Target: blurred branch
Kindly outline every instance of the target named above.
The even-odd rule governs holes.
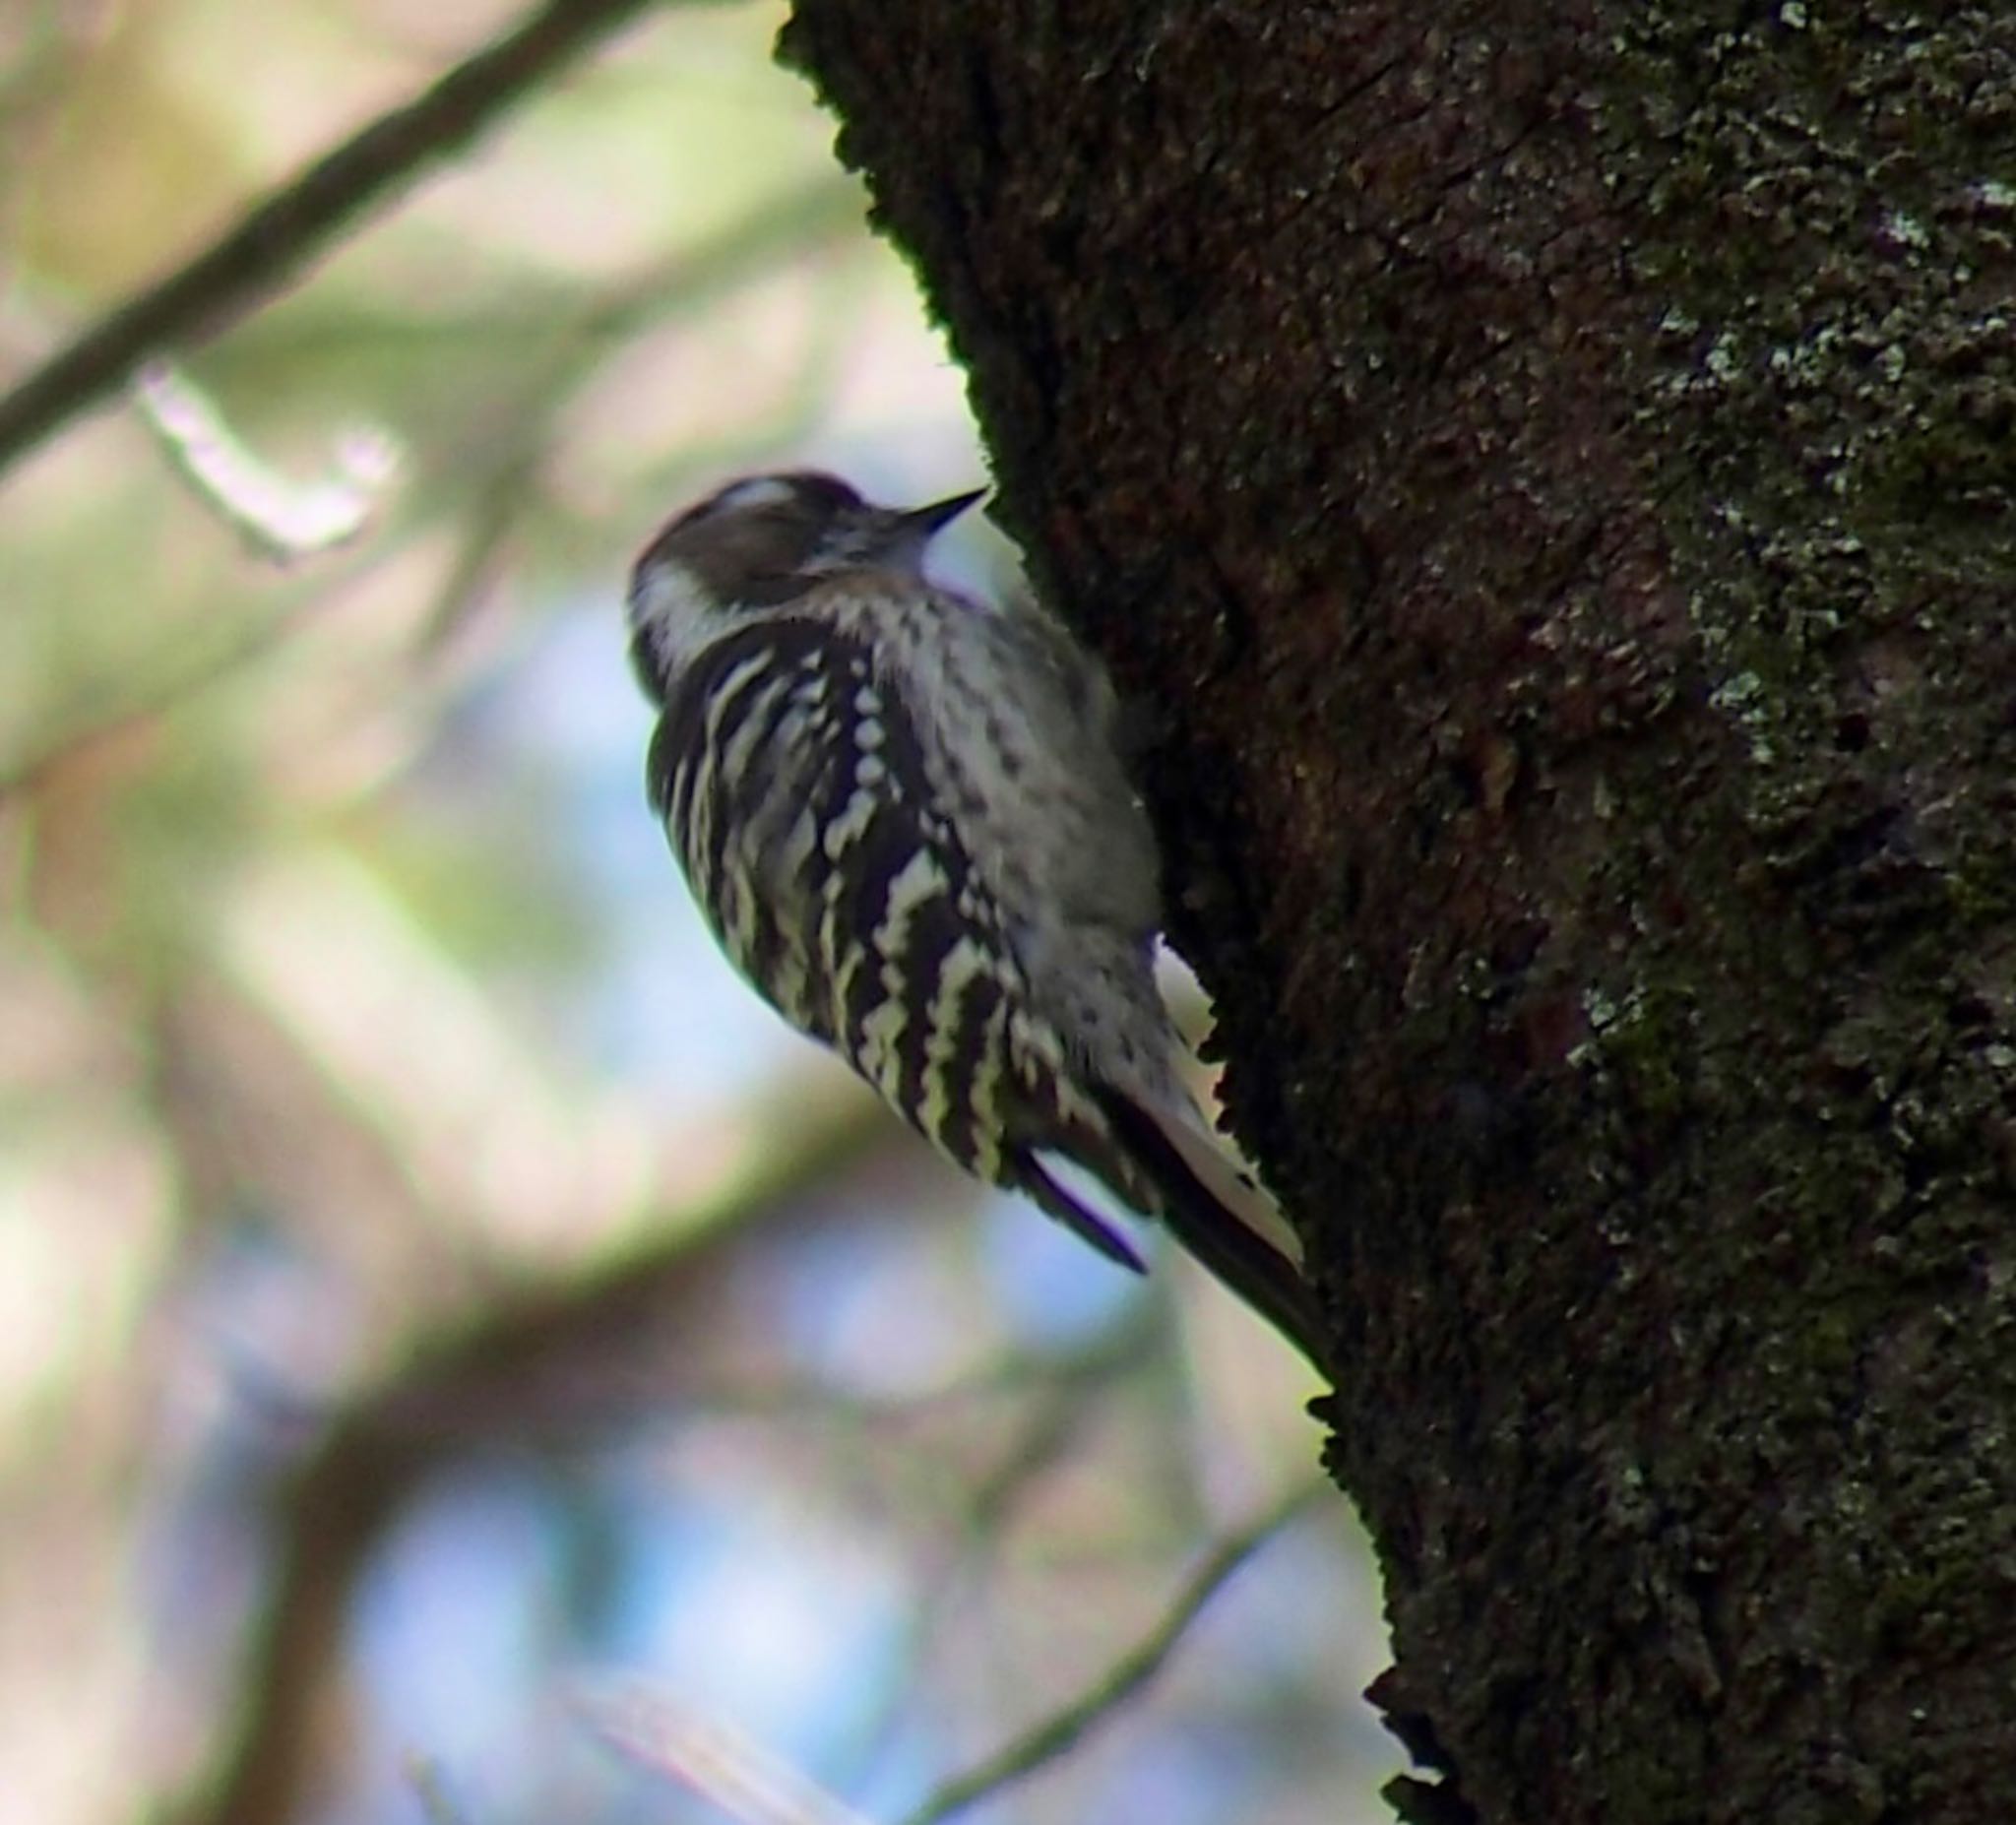
[[[244,1724],[214,1794],[182,1810],[183,1825],[269,1825],[300,1814],[317,1759],[317,1725],[338,1667],[351,1592],[379,1540],[444,1456],[525,1438],[569,1416],[579,1435],[584,1383],[605,1395],[607,1378],[586,1374],[582,1364],[606,1358],[625,1337],[662,1329],[680,1313],[703,1314],[719,1306],[729,1255],[752,1219],[787,1212],[797,1197],[842,1172],[889,1131],[871,1101],[850,1097],[825,1106],[804,1100],[716,1195],[664,1226],[662,1238],[631,1255],[585,1272],[565,1284],[509,1291],[452,1336],[423,1343],[412,1364],[340,1413],[279,1500],[277,1568],[242,1678]],[[652,1376],[648,1398],[663,1405],[675,1391],[672,1376]]]
[[[314,483],[296,483],[282,476],[237,435],[211,399],[166,360],[152,360],[134,380],[135,404],[172,469],[185,479],[199,499],[241,536],[253,551],[278,563],[294,563],[355,538],[378,509],[402,455],[390,434],[375,427],[350,429],[339,440],[326,474]]]
[[[541,333],[565,348],[532,387],[522,425],[494,439],[493,474],[479,487],[460,553],[423,623],[418,645],[425,652],[441,645],[495,567],[536,468],[540,432],[610,345],[667,319],[699,311],[763,279],[784,260],[818,244],[859,233],[859,193],[846,180],[824,179],[784,197],[724,231],[625,277],[584,304],[554,308]],[[144,683],[122,702],[111,686],[94,695],[92,710],[17,758],[0,756],[0,801],[28,791],[80,751],[168,715],[271,653],[316,594],[294,597],[271,621],[236,633],[219,649],[189,657],[178,634],[173,653],[142,656],[122,670]],[[347,585],[404,549],[401,540],[380,540],[353,566],[340,567],[333,582]],[[472,316],[457,333],[475,333],[482,320]]]
[[[526,277],[507,294],[464,306],[446,301],[418,316],[376,296],[346,296],[322,310],[297,310],[261,328],[263,357],[277,366],[325,359],[333,346],[425,350],[476,339],[502,346],[516,362],[553,343],[592,345],[591,355],[670,316],[693,312],[767,275],[776,265],[820,243],[850,243],[862,240],[864,201],[858,183],[838,169],[753,207],[742,218],[689,246],[676,247],[634,271],[616,276],[584,303],[578,285]]]
[[[1153,1631],[1073,1703],[1044,1720],[977,1767],[939,1788],[903,1820],[903,1825],[938,1825],[1064,1755],[1139,1694],[1155,1679],[1198,1615],[1246,1560],[1329,1487],[1313,1480],[1299,1486],[1243,1529],[1226,1539],[1200,1566]]]
[[[1023,1502],[1035,1493],[1094,1421],[1119,1378],[1138,1371],[1155,1348],[1163,1315],[1155,1304],[1140,1300],[1090,1351],[1061,1362],[1013,1360],[987,1378],[996,1389],[1020,1384],[1029,1397],[1023,1420],[1006,1452],[978,1479],[960,1505],[953,1537],[932,1543],[899,1642],[890,1651],[892,1661],[906,1668],[902,1679],[888,1682],[872,1716],[859,1728],[851,1753],[856,1767],[874,1766],[888,1752],[919,1704],[929,1702],[926,1647],[942,1622],[968,1596],[977,1594],[995,1568]],[[972,1399],[977,1388],[947,1390]]]
[[[763,206],[729,228],[625,278],[582,308],[548,314],[532,347],[514,363],[522,373],[513,420],[493,431],[484,448],[469,452],[469,465],[478,477],[462,552],[422,625],[421,650],[435,649],[456,631],[498,562],[506,541],[524,519],[523,503],[537,481],[555,417],[613,347],[670,320],[699,314],[823,245],[858,240],[863,223],[859,189],[846,177],[825,176]],[[478,312],[459,320],[458,335],[492,335],[497,325]],[[757,426],[781,442],[788,441],[785,427]],[[526,336],[523,323],[509,333]]]
[[[286,281],[300,265],[326,247],[352,219],[410,180],[428,162],[461,147],[570,60],[641,12],[650,0],[548,0],[515,28],[462,63],[410,102],[379,118],[254,208],[218,240],[175,272],[116,307],[0,400],[0,473],[72,417],[126,382],[148,357],[215,334]]]
[[[671,1776],[745,1825],[871,1825],[866,1820],[741,1731],[680,1703],[662,1691],[630,1680],[586,1689],[576,1696],[575,1707],[596,1734],[631,1761],[653,1773]]]

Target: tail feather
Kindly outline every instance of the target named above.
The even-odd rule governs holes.
[[[1151,1082],[1137,1096],[1109,1082],[1042,1076],[1024,1088],[1026,1100],[1008,1125],[1025,1138],[1008,1152],[1006,1178],[1106,1258],[1139,1273],[1144,1263],[1125,1237],[1054,1175],[1043,1157],[1054,1154],[1096,1177],[1122,1203],[1161,1222],[1191,1256],[1280,1331],[1313,1365],[1327,1373],[1323,1328],[1314,1295],[1299,1270],[1299,1246],[1268,1196],[1239,1169],[1172,1081],[1164,1097]]]
[[[1044,1210],[1104,1257],[1137,1274],[1146,1274],[1146,1265],[1128,1240],[1116,1229],[1066,1189],[1032,1151],[1024,1149],[1017,1164],[1020,1187]]]
[[[1319,1308],[1293,1254],[1269,1237],[1287,1230],[1270,1202],[1206,1136],[1161,1120],[1120,1092],[1100,1092],[1099,1101],[1121,1148],[1134,1159],[1163,1195],[1162,1221],[1188,1252],[1282,1333],[1320,1371],[1328,1372]]]

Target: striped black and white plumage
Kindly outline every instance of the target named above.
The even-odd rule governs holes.
[[[649,790],[702,910],[730,959],[788,1021],[838,1049],[891,1105],[959,1165],[988,1181],[1021,1189],[1110,1258],[1140,1267],[1129,1244],[1068,1189],[1052,1169],[1059,1157],[1090,1170],[1133,1209],[1164,1219],[1193,1252],[1314,1357],[1316,1336],[1307,1290],[1292,1263],[1251,1226],[1260,1200],[1218,1151],[1178,1073],[1184,1054],[1153,979],[1153,948],[1160,917],[1158,851],[1115,744],[1113,694],[1096,661],[1032,602],[993,606],[927,581],[921,563],[931,535],[979,497],[969,493],[909,512],[873,507],[833,476],[801,472],[736,481],[671,520],[638,560],[628,597],[633,660],[662,715],[650,752]]]

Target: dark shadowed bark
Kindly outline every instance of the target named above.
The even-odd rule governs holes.
[[[1011,530],[1158,724],[1147,785],[1169,850],[1174,934],[1218,997],[1232,1115],[1305,1234],[1336,1332],[1335,1468],[1380,1542],[1397,1656],[1376,1696],[1439,1782],[1395,1795],[1421,1821],[1944,1821],[2016,1819],[2016,15],[2004,8],[1709,0],[1295,5],[1277,0],[801,0],[784,45],[840,112],[843,141],[970,365]]]

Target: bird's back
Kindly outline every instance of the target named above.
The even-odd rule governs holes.
[[[919,757],[934,798],[946,805],[1022,971],[1033,1005],[1055,1028],[1083,1069],[1160,1103],[1175,1092],[1168,1065],[1176,1047],[1152,974],[1161,904],[1158,853],[1148,819],[1125,774],[1116,739],[1116,706],[1104,673],[1027,598],[994,608],[939,588],[907,600],[896,638],[882,641],[883,664],[898,673],[889,692],[913,710]]]

